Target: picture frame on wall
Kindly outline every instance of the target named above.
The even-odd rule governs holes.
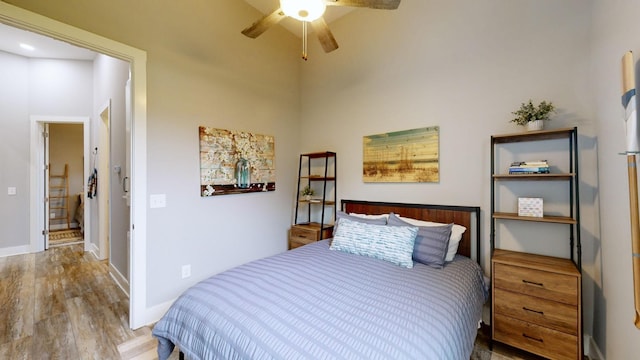
[[[420,183],[439,183],[439,126],[426,127],[366,136],[363,137],[363,181],[368,183],[393,182]]]
[[[199,131],[200,163],[200,195],[204,197],[233,194],[275,191],[275,143],[274,136],[200,126]]]

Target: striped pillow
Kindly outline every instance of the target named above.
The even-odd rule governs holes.
[[[358,255],[362,255],[387,261],[397,265],[409,268],[413,267],[412,255],[416,236],[419,228],[411,226],[391,226],[361,223],[344,218],[340,220],[340,225],[334,235],[330,248],[332,250],[337,250]]]
[[[450,240],[453,224],[444,224],[441,226],[420,226],[415,242],[413,253],[413,260],[435,268],[442,268],[445,262]],[[402,220],[396,216],[389,216],[388,223],[389,226],[413,226]]]

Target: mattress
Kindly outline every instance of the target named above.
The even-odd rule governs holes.
[[[159,339],[158,354],[160,359],[166,359],[177,345],[189,359],[469,359],[487,293],[481,268],[471,259],[459,255],[440,270],[417,263],[410,270],[382,260],[330,250],[328,239],[270,257],[254,261],[209,278],[193,286],[180,296],[153,329],[153,335]]]

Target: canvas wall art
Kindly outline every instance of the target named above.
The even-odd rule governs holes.
[[[254,192],[275,191],[275,145],[273,136],[207,127],[199,127],[200,159],[200,193],[203,197]]]
[[[363,182],[439,182],[439,126],[428,127],[367,136],[363,137]]]

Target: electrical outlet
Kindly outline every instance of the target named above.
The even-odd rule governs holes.
[[[190,264],[188,265],[183,265],[182,268],[182,277],[183,279],[188,278],[191,276],[191,266]]]
[[[8,193],[8,195],[12,195],[12,196],[17,194],[17,190],[16,187],[8,187],[7,195]]]

